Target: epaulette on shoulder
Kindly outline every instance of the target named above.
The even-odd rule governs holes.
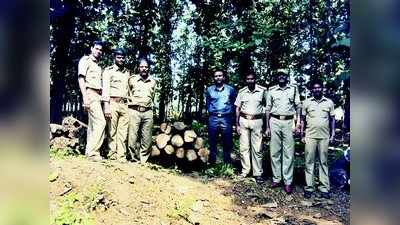
[[[109,66],[104,69],[106,70],[110,70],[114,68],[113,65],[111,66]]]
[[[239,92],[240,93],[244,91],[244,89],[245,91],[247,87],[244,87],[240,89]]]
[[[275,86],[269,87],[270,92],[272,90],[273,90],[277,89],[277,85],[273,85]]]
[[[266,89],[267,91],[267,88],[263,86],[259,85],[257,85],[257,87],[265,91]]]
[[[89,58],[89,56],[87,55],[85,55],[81,57],[80,61],[87,61]]]

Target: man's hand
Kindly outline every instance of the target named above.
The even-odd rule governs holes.
[[[301,130],[301,124],[300,123],[296,123],[295,129],[295,133],[298,134],[300,134]]]
[[[270,128],[266,128],[266,129],[265,133],[266,137],[271,137],[271,132]]]
[[[104,106],[104,116],[107,118],[111,118],[112,117],[110,107],[108,103],[105,103]]]
[[[333,143],[335,139],[335,135],[331,135],[329,139],[329,143],[332,144],[333,144]]]
[[[236,127],[236,131],[238,135],[242,134],[240,132],[240,126],[237,125]]]
[[[83,98],[83,105],[82,105],[84,110],[87,111],[90,109],[89,102],[90,104],[89,100],[90,101],[89,97],[86,95],[84,95]]]

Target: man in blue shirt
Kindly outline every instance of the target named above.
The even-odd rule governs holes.
[[[209,114],[208,128],[209,142],[210,148],[209,163],[214,165],[216,161],[217,149],[217,137],[220,132],[222,136],[222,141],[224,157],[224,163],[230,163],[231,160],[230,155],[233,146],[232,141],[232,133],[233,115],[235,111],[234,103],[236,98],[236,92],[234,88],[224,83],[226,78],[225,72],[219,69],[214,72],[214,85],[207,88],[206,93],[206,107]]]

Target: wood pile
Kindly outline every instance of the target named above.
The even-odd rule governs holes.
[[[69,116],[64,118],[61,125],[57,124],[50,124],[49,129],[50,147],[54,149],[63,149],[70,148],[76,150],[84,147],[84,142],[86,138],[86,131],[87,125],[73,117]]]
[[[186,125],[182,122],[176,122],[172,124],[164,123],[160,125],[158,133],[155,138],[152,148],[151,157],[160,157],[163,155],[167,155],[172,156],[176,159],[183,159],[189,162],[193,162],[199,160],[204,163],[208,162],[209,150],[204,147],[204,139],[198,136],[195,131],[191,129]]]

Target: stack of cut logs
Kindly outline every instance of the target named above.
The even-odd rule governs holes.
[[[76,150],[82,145],[84,145],[83,141],[85,140],[84,136],[86,132],[85,129],[87,125],[76,119],[73,117],[69,116],[64,118],[61,125],[57,124],[50,124],[50,147],[54,149],[61,149],[70,148]]]
[[[205,163],[208,161],[209,151],[208,149],[204,147],[204,139],[198,136],[195,131],[190,129],[182,122],[176,122],[171,125],[167,123],[161,123],[160,128],[159,134],[155,138],[155,142],[152,147],[151,156],[155,157],[160,155],[162,151],[168,155],[173,155],[179,159],[186,159],[190,162],[200,160]]]

